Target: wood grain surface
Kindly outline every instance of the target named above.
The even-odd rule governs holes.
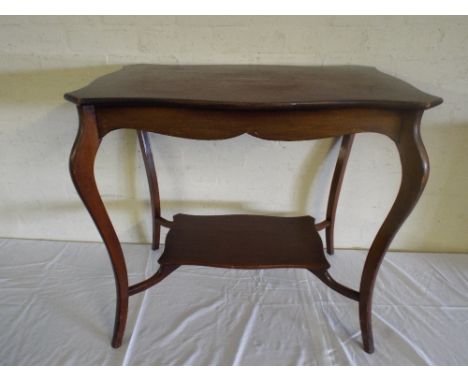
[[[122,69],[99,78],[84,88],[65,94],[66,99],[79,105],[89,104],[98,105],[170,105],[217,108],[252,109],[303,109],[354,106],[392,108],[426,109],[438,105],[443,101],[439,98],[425,93],[399,79],[383,73],[372,67],[360,66],[280,66],[258,65],[201,65],[197,66],[140,64],[126,66]]]

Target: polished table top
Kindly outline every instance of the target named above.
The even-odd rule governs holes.
[[[138,64],[126,66],[120,70],[101,77],[81,89],[65,94],[66,99],[78,105],[124,105],[128,106],[149,105],[174,105],[211,108],[246,109],[311,109],[337,107],[365,107],[411,109],[426,109],[436,106],[442,102],[441,98],[422,92],[404,81],[381,72],[372,67],[360,66],[289,66],[243,65],[199,65],[195,66]]]

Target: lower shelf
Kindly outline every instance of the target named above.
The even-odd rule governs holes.
[[[330,267],[324,253],[322,241],[315,228],[314,218],[309,216],[295,217],[277,217],[254,215],[235,215],[201,216],[177,214],[166,238],[165,249],[159,260],[160,265],[196,265],[231,268],[284,268],[291,267],[315,270],[324,270]]]

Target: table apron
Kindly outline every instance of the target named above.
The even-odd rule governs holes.
[[[212,140],[232,138],[244,134],[268,140],[279,140],[286,141],[320,139],[364,132],[372,132],[384,134],[396,142],[399,136],[404,116],[415,111],[408,111],[385,109],[351,108],[285,111],[278,110],[270,111],[266,110],[252,111],[199,109],[191,108],[157,107],[102,107],[96,106],[95,111],[99,134],[101,138],[111,131],[119,129],[129,129],[142,130],[170,136],[194,139]]]

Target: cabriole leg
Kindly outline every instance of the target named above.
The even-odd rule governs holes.
[[[360,287],[359,314],[364,350],[370,354],[374,351],[371,317],[372,313],[372,298],[374,285],[379,267],[388,248],[395,235],[416,204],[426,184],[429,173],[429,163],[427,154],[420,135],[420,122],[423,112],[408,112],[403,115],[399,136],[395,140],[402,166],[402,177],[400,189],[393,205],[383,224],[377,234],[372,244],[365,262]]]
[[[122,343],[127,318],[128,306],[128,282],[126,265],[121,246],[101,198],[95,181],[94,168],[95,157],[101,141],[99,134],[93,106],[81,106],[79,110],[80,123],[78,133],[70,155],[70,171],[73,182],[78,193],[89,212],[103,240],[109,254],[115,278],[117,296],[115,321],[112,346],[118,348]]]

